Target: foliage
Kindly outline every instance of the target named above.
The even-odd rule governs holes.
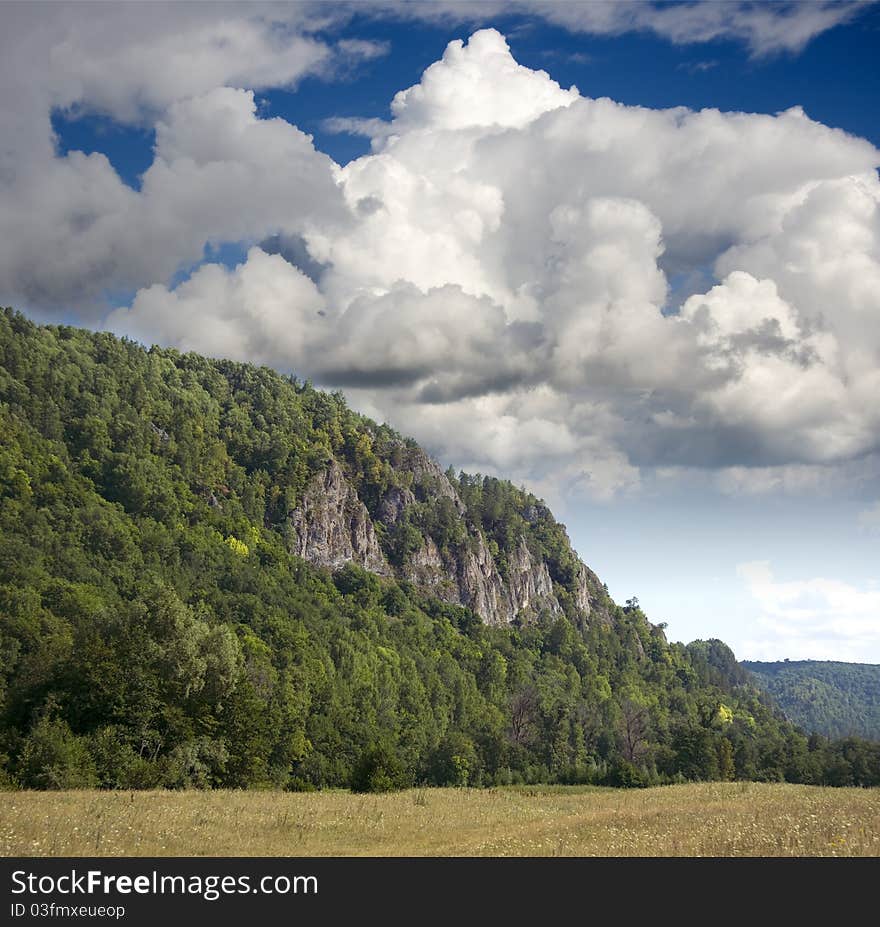
[[[461,474],[453,480],[466,512],[438,490],[439,476],[414,476],[420,448],[346,408],[344,399],[270,370],[156,348],[72,328],[36,326],[9,309],[0,318],[0,784],[40,788],[397,788],[412,783],[480,785],[545,782],[644,785],[693,779],[729,778],[868,785],[880,781],[880,749],[860,741],[808,740],[751,684],[728,649],[718,641],[670,644],[633,600],[618,608],[589,573],[594,610],[588,619],[576,606],[577,583],[584,574],[564,531],[540,500],[502,480]],[[522,544],[546,562],[563,614],[536,614],[510,627],[487,627],[467,608],[439,600],[420,588],[348,565],[334,575],[292,555],[290,517],[312,479],[334,458],[373,514],[392,491],[411,495],[398,531],[381,538],[386,550],[422,544],[427,535],[450,556],[482,534],[504,572]]]
[[[780,662],[750,662],[742,664],[753,676],[758,684],[773,696],[788,717],[807,731],[813,731],[828,737],[857,736],[880,742],[880,666],[874,665],[824,661],[785,661]]]
[[[387,744],[379,744],[365,750],[354,766],[350,783],[353,792],[387,792],[401,789],[409,785],[406,772],[396,752]]]

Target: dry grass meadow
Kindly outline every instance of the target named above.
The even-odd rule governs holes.
[[[345,855],[568,856],[880,856],[880,790],[832,789],[780,784],[712,783],[634,790],[551,787],[516,787],[484,790],[432,789],[381,795],[359,795],[341,791],[309,794],[265,792],[6,792],[0,799],[0,856],[340,856]]]

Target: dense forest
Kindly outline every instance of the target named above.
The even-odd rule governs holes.
[[[6,788],[348,787],[372,791],[419,783],[481,786],[521,782],[593,783],[634,786],[690,780],[742,778],[850,785],[880,785],[880,744],[808,736],[784,718],[720,641],[670,643],[633,599],[621,606],[611,601],[572,552],[564,529],[537,498],[503,480],[454,473],[414,476],[415,443],[349,410],[341,397],[271,370],[157,348],[69,327],[39,327],[8,308],[0,316],[0,780]],[[371,571],[353,562],[321,567],[297,555],[298,529],[316,480],[332,471],[356,492],[358,518],[381,569]],[[441,584],[409,581],[403,566],[430,548],[437,564],[471,563],[481,556],[508,583],[524,557],[546,589],[509,621],[488,622]]]
[[[806,730],[830,737],[857,736],[880,742],[880,665],[808,660],[809,661],[746,662],[742,664],[755,678],[758,684],[773,696],[788,718]]]

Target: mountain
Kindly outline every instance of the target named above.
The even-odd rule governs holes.
[[[853,735],[880,742],[880,665],[824,661],[785,661],[781,662],[743,662],[743,666],[751,673],[759,685],[773,696],[788,718],[806,730],[814,731],[829,737],[844,737]]]
[[[571,548],[565,531],[541,500],[503,480],[443,470],[414,442],[349,410],[342,396],[263,368],[153,347],[69,327],[40,327],[9,309],[0,313],[0,778],[7,787],[351,787],[368,790],[418,783],[487,785],[514,782],[584,782],[625,785],[736,777],[848,784],[880,784],[880,748],[860,742],[820,743],[800,733],[756,687],[720,640],[670,643],[633,600],[620,607]]]

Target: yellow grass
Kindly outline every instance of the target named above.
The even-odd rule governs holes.
[[[637,790],[531,787],[478,790],[414,790],[388,795],[357,795],[342,791],[307,794],[264,792],[21,792],[0,794],[0,855],[79,856],[160,856],[485,855],[494,856],[595,855],[880,856],[880,790],[830,789],[780,784],[710,783]]]

